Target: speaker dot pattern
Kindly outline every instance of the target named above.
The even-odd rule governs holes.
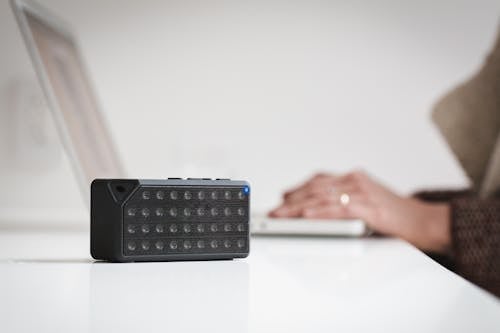
[[[185,186],[142,186],[136,190],[123,207],[123,251],[126,256],[191,254],[212,253],[247,253],[249,236],[249,200],[248,195],[242,187],[212,187],[208,188]]]

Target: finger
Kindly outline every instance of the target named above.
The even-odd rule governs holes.
[[[317,208],[327,206],[340,206],[344,204],[341,201],[341,197],[347,193],[338,192],[340,193],[335,193],[324,194],[303,199],[303,200],[295,202],[285,202],[280,206],[269,213],[269,216],[274,217],[299,217],[303,216],[305,210],[312,208]],[[352,191],[348,194],[349,202],[356,202],[362,204],[369,205],[364,195]]]
[[[278,217],[282,214],[285,214],[285,216],[302,216],[303,212],[305,209],[323,206],[337,205],[341,205],[341,196],[346,194],[340,193],[336,194],[324,194],[320,196],[309,197],[297,202],[285,202],[276,213]],[[365,201],[362,195],[358,193],[350,193],[349,196],[349,200],[360,202],[364,202]]]
[[[283,205],[282,205],[271,211],[267,214],[271,217],[281,218],[288,217],[299,217],[301,213],[301,211],[294,207],[290,207]]]
[[[346,193],[350,194],[360,191],[356,185],[347,183],[338,183],[338,185],[333,185],[336,184],[332,181],[328,182],[316,183],[305,188],[290,195],[283,200],[287,203],[293,203],[302,201],[309,198],[314,197],[329,195],[338,195],[342,193]]]
[[[303,208],[306,203],[306,201],[301,201],[303,202],[299,202],[292,204],[288,203],[284,203],[275,209],[268,214],[272,217],[299,217],[302,213]],[[316,205],[317,203],[312,204],[311,202],[311,205]],[[314,201],[318,200],[315,197]]]
[[[368,204],[361,202],[352,202],[347,205],[336,205],[322,206],[312,207],[305,210],[302,215],[304,217],[314,219],[360,219],[365,221],[369,220],[371,208]]]
[[[301,201],[310,196],[316,195],[329,192],[336,192],[338,187],[342,191],[349,193],[361,187],[368,181],[368,177],[363,172],[357,171],[351,172],[341,176],[337,176],[332,174],[319,174],[313,177],[302,185],[292,190],[288,191],[284,194],[284,202],[296,202]]]
[[[302,185],[292,190],[285,193],[284,198],[286,200],[299,200],[307,196],[311,192],[318,189],[321,191],[323,189],[328,190],[333,188],[338,187],[344,186],[348,188],[351,187],[360,187],[364,183],[368,182],[368,177],[363,172],[357,171],[353,171],[340,176],[331,175],[327,176],[321,176],[314,177],[310,180]]]
[[[332,179],[323,179],[319,180],[309,181],[294,189],[286,192],[285,193],[284,197],[287,197],[292,196],[305,190],[308,189],[312,188],[320,184],[326,184],[324,185],[330,184],[332,183]]]
[[[312,208],[328,206],[335,206],[340,205],[342,206],[348,204],[347,202],[343,203],[341,198],[347,194],[343,193],[336,193],[334,194],[330,194],[322,196],[314,197],[311,198],[295,205],[296,208],[302,210],[302,211],[307,209]],[[350,193],[347,198],[348,202],[352,202],[354,201],[360,203],[365,203],[365,199],[361,194],[355,193]]]
[[[309,192],[313,189],[319,188],[323,188],[325,189],[330,188],[333,183],[333,179],[331,178],[323,178],[325,179],[320,179],[312,181],[310,181],[295,189],[291,191],[286,192],[284,195],[284,199],[287,200],[296,200],[300,198],[304,197],[304,194]]]

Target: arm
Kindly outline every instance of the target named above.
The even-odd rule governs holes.
[[[455,271],[459,274],[497,295],[500,295],[500,199],[481,199],[470,197],[459,197],[451,200],[451,226],[452,252],[454,260]]]
[[[470,190],[448,191],[437,190],[439,191],[423,191],[416,193],[415,197],[428,202],[450,202],[450,220],[451,248],[450,255],[446,257],[431,255],[447,266],[452,267],[455,272],[495,294],[500,295],[500,199],[479,199],[475,193]]]
[[[448,203],[436,202],[429,203],[415,198],[398,195],[363,172],[357,171],[342,175],[318,174],[299,187],[285,193],[282,205],[269,214],[275,217],[296,217],[346,219],[361,219],[373,230],[381,234],[398,237],[406,240],[422,250],[445,254],[449,253],[451,244],[450,233],[450,208]],[[348,204],[342,203],[342,196],[348,197]]]
[[[456,272],[488,290],[500,296],[500,199],[481,200],[476,198],[472,191],[436,191],[420,192],[414,197],[399,196],[361,171],[339,176],[324,174],[317,175],[298,187],[285,193],[282,204],[269,214],[275,217],[295,217],[349,219],[362,219],[374,230],[382,234],[398,237],[406,240],[422,250],[452,259]],[[350,199],[346,205],[341,202],[342,194],[348,194]]]

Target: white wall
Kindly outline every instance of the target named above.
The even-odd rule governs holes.
[[[427,186],[460,186],[466,183],[463,174],[430,121],[429,113],[433,103],[442,93],[477,70],[492,44],[499,23],[500,1],[382,1],[151,1],[78,1],[46,0],[44,4],[72,24],[79,38],[88,68],[126,166],[132,177],[151,178],[182,176],[230,177],[252,181],[254,208],[265,209],[278,202],[280,190],[319,170],[345,171],[352,168],[364,168],[395,189],[404,193]],[[7,1],[1,0],[0,6],[0,78],[0,138],[1,160],[0,223],[22,223],[35,217],[46,223],[67,223],[86,226],[88,218],[66,159],[57,141],[47,113],[40,110],[35,77]]]

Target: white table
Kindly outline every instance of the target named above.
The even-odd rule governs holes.
[[[253,238],[251,245],[251,254],[248,259],[229,261],[114,264],[93,262],[89,255],[88,232],[16,232],[0,231],[0,332],[135,332],[346,332],[500,332],[500,301],[496,298],[443,268],[407,243],[392,239],[278,238]]]

